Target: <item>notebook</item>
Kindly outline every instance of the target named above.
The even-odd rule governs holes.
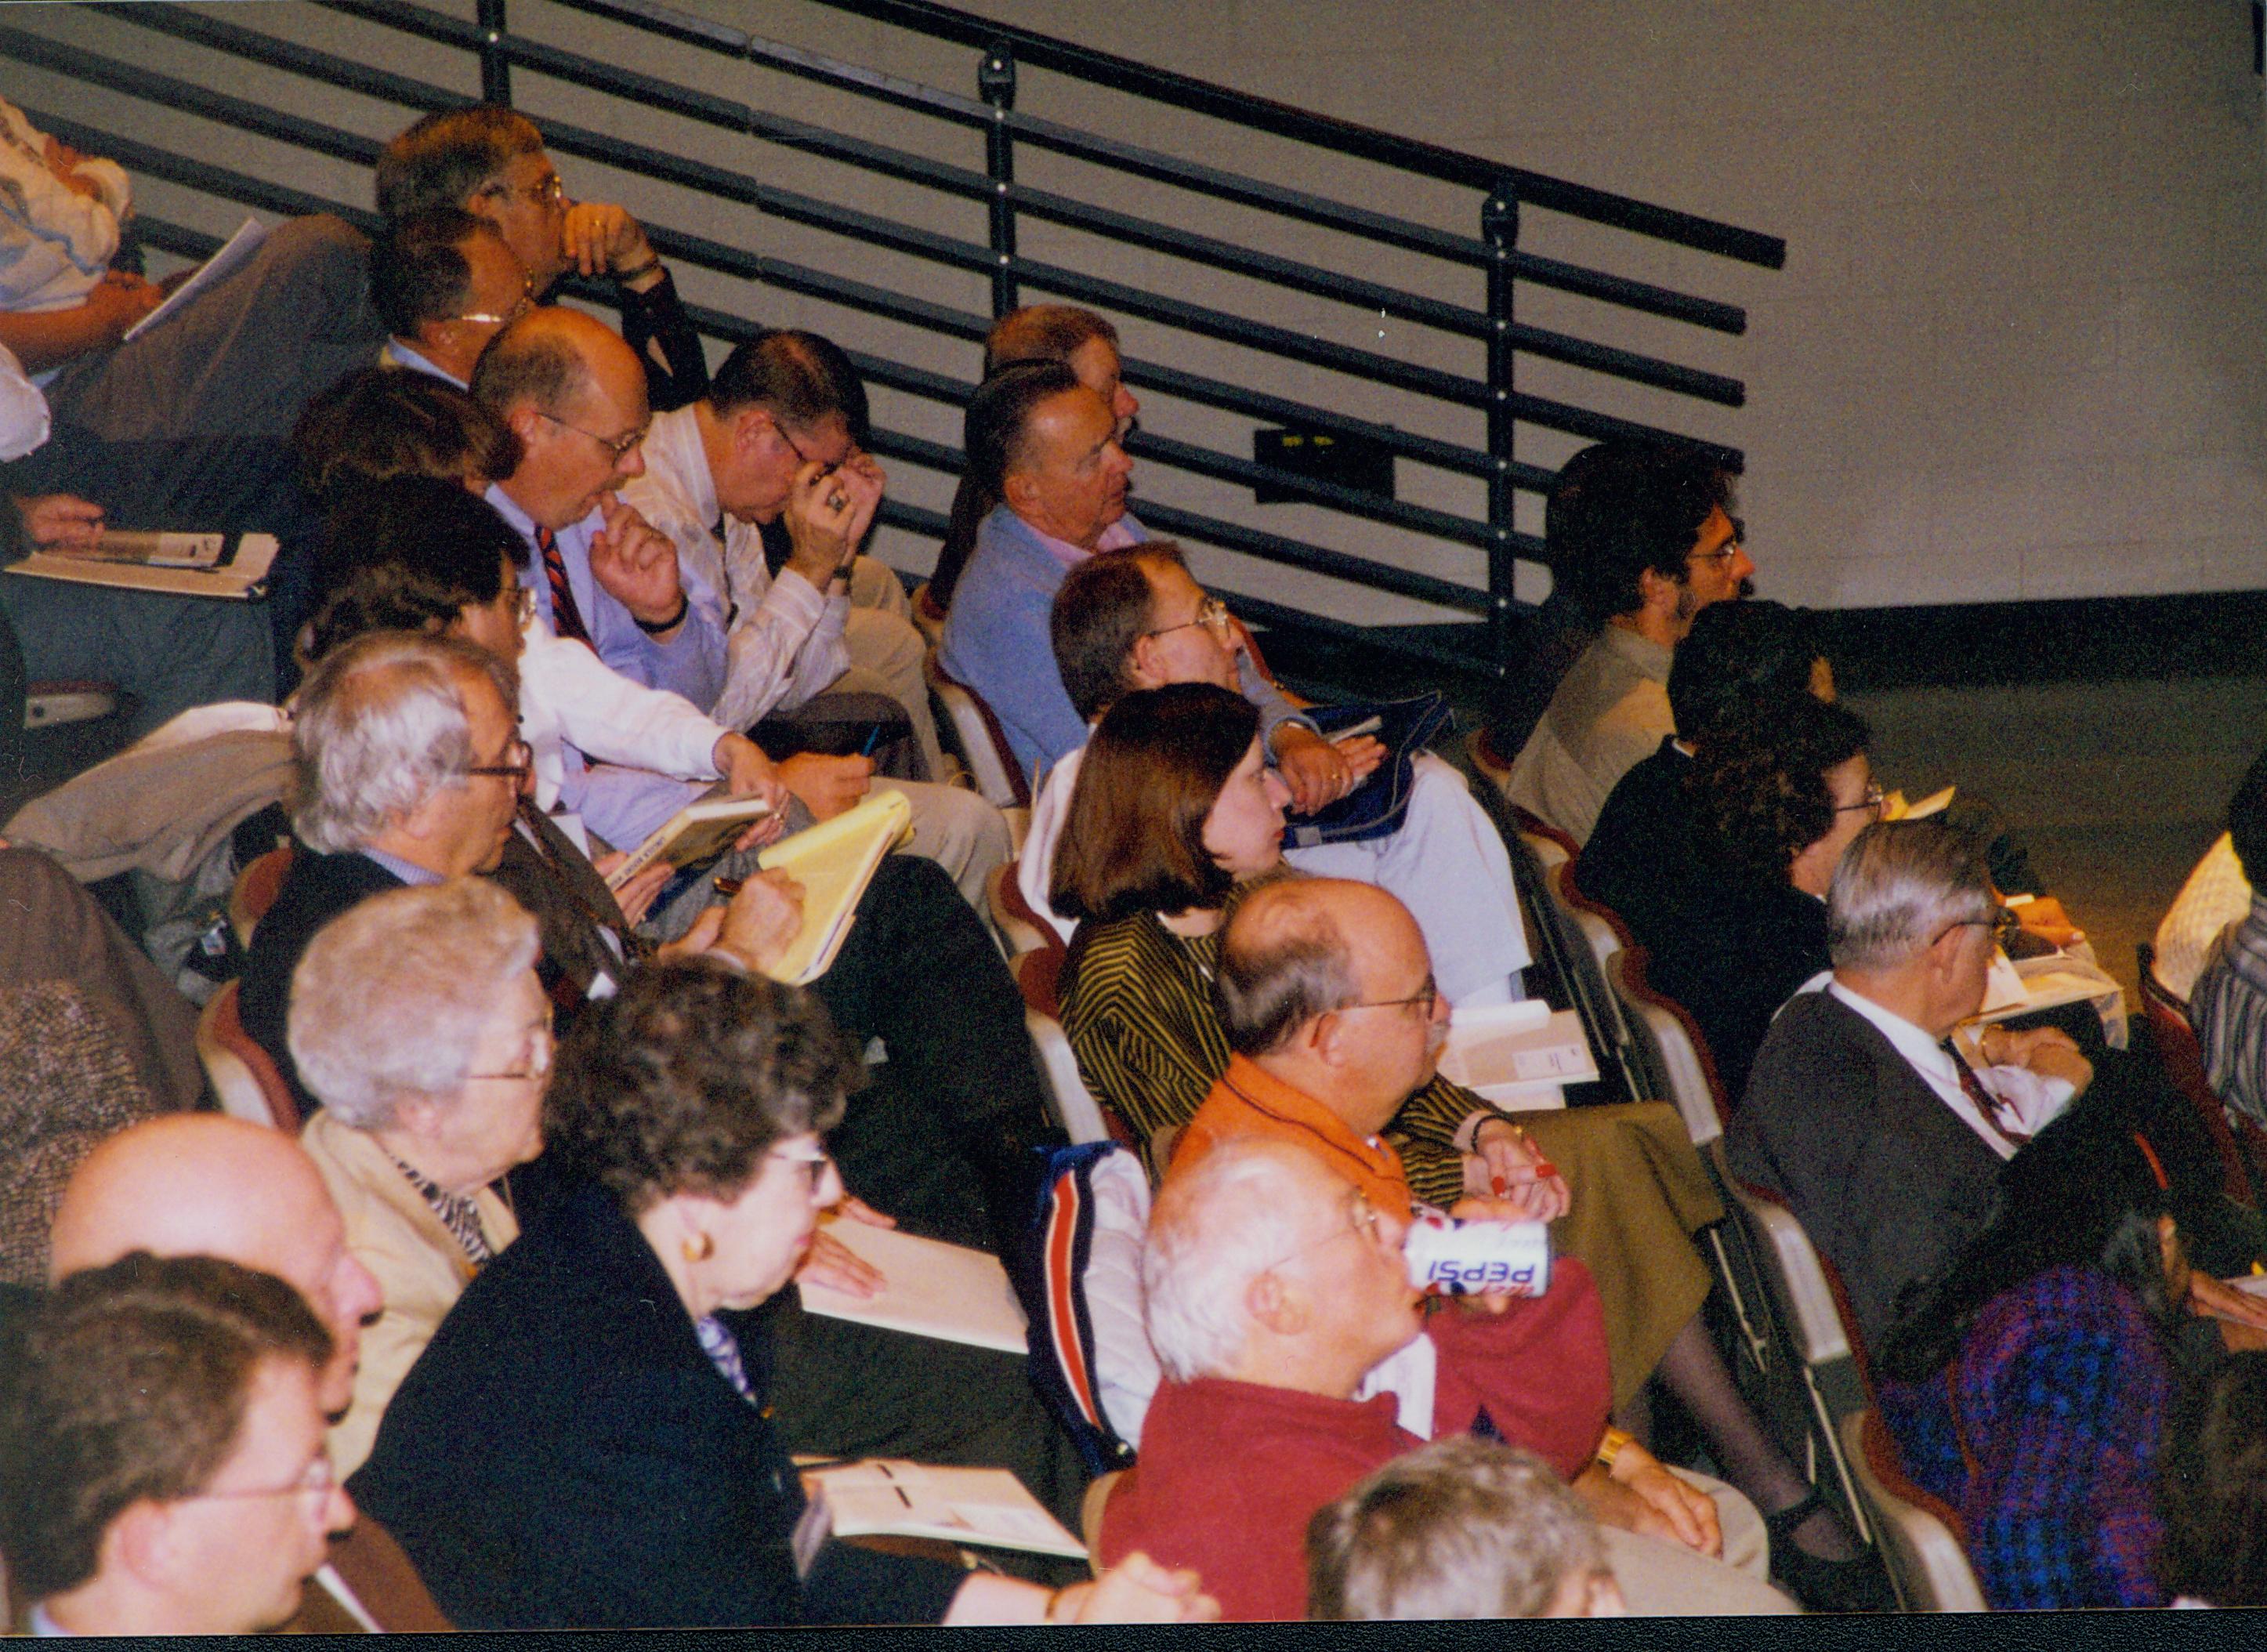
[[[686,807],[648,837],[606,879],[608,888],[617,891],[656,861],[664,859],[679,870],[717,859],[757,820],[772,812],[768,802],[759,797],[703,798]]]
[[[9,573],[70,582],[184,595],[246,600],[265,596],[268,577],[279,546],[275,535],[246,532],[231,542],[219,533],[145,533],[109,532],[89,551],[52,549],[33,551],[6,569]]]
[[[938,1538],[955,1543],[1002,1547],[1084,1560],[1087,1546],[1054,1519],[1011,1472],[1004,1469],[934,1466],[892,1459],[870,1459],[836,1467],[806,1469],[802,1475],[808,1494],[825,1504],[833,1533],[839,1537],[884,1535]]]
[[[877,1296],[864,1299],[812,1282],[797,1282],[805,1312],[1014,1354],[1028,1354],[1027,1320],[1001,1263],[988,1252],[922,1237],[847,1218],[829,1220],[824,1230],[884,1274],[885,1287]]]
[[[765,848],[758,858],[763,870],[782,871],[800,884],[803,892],[803,929],[768,973],[774,980],[802,986],[825,973],[833,962],[855,918],[855,907],[884,856],[911,835],[910,804],[901,792],[877,789],[849,811]]]

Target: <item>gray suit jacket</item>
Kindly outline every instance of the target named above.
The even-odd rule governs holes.
[[[2001,1162],[1868,1021],[1824,991],[1798,995],[1780,1011],[1761,1046],[1726,1140],[1727,1155],[1735,1174],[1786,1199],[1817,1249],[1838,1271],[1866,1343],[1876,1347],[1894,1324],[1901,1291],[1933,1281],[1987,1223],[1995,1208]]]

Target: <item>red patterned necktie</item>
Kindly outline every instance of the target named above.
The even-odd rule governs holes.
[[[535,538],[551,592],[554,631],[561,639],[591,644],[591,639],[581,616],[554,533],[547,528],[538,526],[535,530]]]
[[[1996,1098],[1982,1084],[1948,1036],[1941,1046],[1952,1060],[1963,1093],[1985,1118],[2011,1142],[2019,1148],[2030,1139],[2030,1133],[2022,1128],[2014,1109]]]

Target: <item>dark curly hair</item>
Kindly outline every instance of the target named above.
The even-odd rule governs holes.
[[[1783,882],[1799,853],[1827,834],[1835,823],[1836,802],[1826,783],[1825,774],[1868,749],[1869,730],[1863,720],[1845,709],[1801,695],[1776,705],[1766,718],[1734,719],[1717,726],[1699,743],[1687,782],[1716,859],[1737,869]]]
[[[826,1130],[840,1119],[844,1097],[860,1072],[858,1054],[813,995],[707,960],[686,959],[642,966],[615,996],[584,1010],[563,1048],[546,1101],[546,1140],[568,1170],[588,1177],[611,1192],[634,1217],[672,1193],[689,1193],[730,1200],[749,1185],[772,1146],[789,1136]]]

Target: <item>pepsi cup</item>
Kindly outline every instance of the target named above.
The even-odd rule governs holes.
[[[1465,1221],[1431,1212],[1420,1213],[1407,1230],[1404,1252],[1412,1285],[1427,1293],[1450,1296],[1497,1294],[1515,1296],[1540,1296],[1548,1289],[1552,1252],[1546,1223],[1537,1222]]]

